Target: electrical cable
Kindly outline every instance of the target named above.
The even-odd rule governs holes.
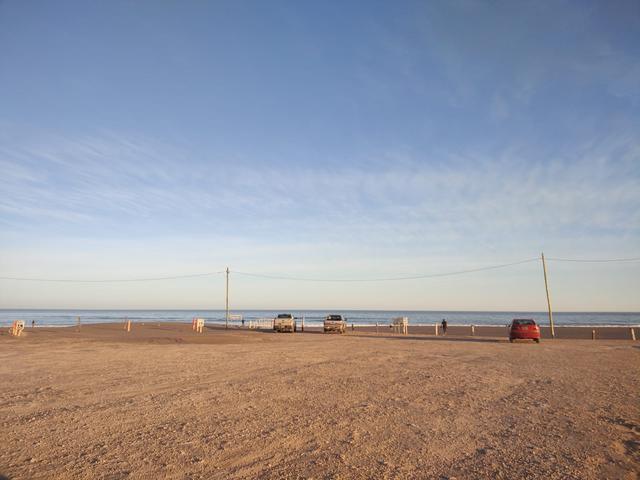
[[[373,278],[349,278],[345,279],[335,278],[314,278],[265,274],[236,271],[229,272],[243,276],[279,280],[314,282],[340,282],[344,283],[357,282],[373,282],[402,281],[452,276],[509,267],[541,260],[537,257],[510,263],[501,264],[457,271],[428,274],[419,274],[406,276]],[[43,278],[9,277],[0,277],[0,280],[65,283],[122,283],[170,280],[210,276],[224,274],[225,270],[212,272],[169,276],[126,279],[65,279]],[[547,257],[546,261],[555,262],[594,263],[627,262],[640,262],[640,257],[612,259],[574,259]]]
[[[547,257],[546,260],[548,261],[565,262],[588,263],[597,263],[620,262],[635,262],[640,261],[640,257],[623,258],[615,259],[578,259],[556,258],[551,258]]]
[[[130,279],[59,279],[37,278],[5,277],[0,277],[0,280],[29,281],[36,282],[74,283],[115,283],[134,282],[159,281],[179,279],[200,277],[209,276],[225,273],[224,271],[220,271],[214,272],[181,275],[157,277],[140,278]]]
[[[420,274],[408,276],[398,277],[372,278],[368,279],[364,278],[349,279],[329,278],[316,278],[294,277],[263,274],[235,271],[230,272],[240,275],[277,280],[289,280],[313,282],[372,282],[399,281],[450,276],[463,274],[508,267],[540,260],[539,258],[528,259],[510,263],[483,267],[458,271],[429,274]]]

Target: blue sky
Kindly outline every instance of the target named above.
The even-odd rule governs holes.
[[[640,250],[640,5],[635,2],[33,2],[0,2],[0,269],[4,276],[50,278],[131,278],[223,270],[329,278],[366,278],[452,271],[532,258],[544,250],[551,257],[584,258],[638,257]],[[232,304],[238,308],[545,309],[540,264],[534,263],[466,276],[391,283],[305,283],[233,276]],[[86,285],[0,281],[0,307],[219,308],[224,304],[222,276],[164,282]],[[611,264],[549,264],[554,302],[559,310],[639,310],[640,263]]]

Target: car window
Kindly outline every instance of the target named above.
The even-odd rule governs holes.
[[[529,320],[525,319],[523,320],[514,320],[513,323],[515,325],[520,325],[524,326],[529,325],[535,325],[535,323],[533,320]]]

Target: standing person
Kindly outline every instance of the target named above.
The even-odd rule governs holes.
[[[446,335],[447,329],[447,324],[448,326],[446,319],[443,319],[441,323],[442,328],[443,332],[443,335]]]
[[[32,320],[32,328],[36,327],[35,326],[35,320]]]

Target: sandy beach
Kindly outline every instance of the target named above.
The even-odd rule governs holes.
[[[359,330],[343,335],[326,335],[312,331],[294,334],[208,328],[198,336],[188,324],[135,324],[129,334],[118,323],[71,328],[27,328],[19,339],[9,336],[6,327],[0,335],[0,478],[20,479],[281,478],[422,478],[636,479],[640,470],[640,342],[632,342],[623,328],[619,340],[579,340],[560,334],[556,340],[510,344],[500,331],[478,331],[474,337],[451,329],[447,338],[413,332],[405,336]]]

